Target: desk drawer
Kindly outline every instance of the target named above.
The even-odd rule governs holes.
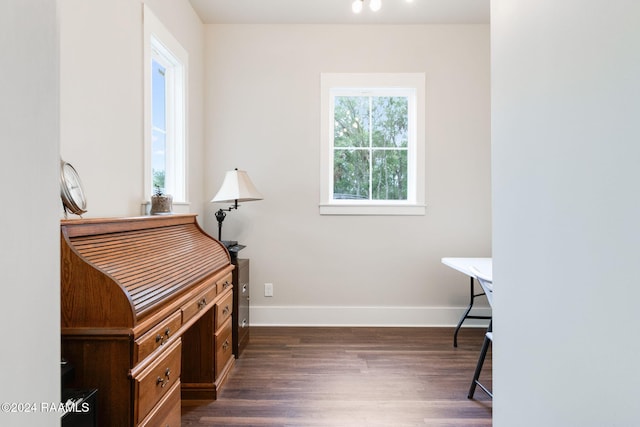
[[[223,325],[226,320],[230,318],[233,310],[233,292],[229,291],[221,300],[216,303],[215,310],[215,324],[214,329],[218,330],[222,324]]]
[[[211,286],[213,287],[204,292],[199,295],[199,296],[182,307],[182,323],[185,323],[194,316],[200,311],[204,309],[214,301],[216,297],[217,293],[217,286]]]
[[[226,323],[216,332],[216,349],[215,364],[216,370],[215,375],[216,379],[219,377],[228,361],[233,356],[232,339],[232,324],[231,319],[228,319]]]
[[[135,341],[135,352],[136,356],[134,364],[140,362],[156,349],[161,346],[167,343],[174,333],[179,330],[181,323],[181,315],[180,311],[176,311],[175,313],[143,335]]]
[[[217,289],[219,295],[221,293],[230,287],[232,286],[233,282],[232,277],[232,273],[230,272],[225,276],[221,279],[216,282],[217,284]]]
[[[169,346],[157,359],[154,363],[145,369],[135,380],[135,401],[137,405],[136,412],[136,423],[138,423],[146,417],[152,409],[168,391],[172,389],[173,384],[178,383],[180,379],[181,363],[181,340],[177,339],[174,343]]]
[[[147,418],[142,423],[138,424],[138,427],[154,427],[158,426],[167,427],[181,427],[181,402],[180,397],[181,390],[180,383],[178,380],[166,395],[151,412]]]

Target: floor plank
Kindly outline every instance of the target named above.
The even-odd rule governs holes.
[[[251,340],[216,401],[182,401],[182,426],[274,426],[323,427],[394,426],[467,427],[491,425],[492,401],[479,389],[474,400],[466,398],[485,330],[465,327],[459,334],[457,349],[452,346],[453,328],[381,328],[359,327],[350,328],[312,327],[251,327]],[[491,387],[491,352],[486,361],[481,380]]]

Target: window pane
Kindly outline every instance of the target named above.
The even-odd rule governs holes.
[[[407,200],[407,150],[373,150],[372,195],[372,200]]]
[[[166,136],[164,132],[157,129],[154,129],[152,133],[152,179],[154,190],[157,186],[163,190],[166,190],[165,176],[166,174]]]
[[[378,96],[372,98],[372,145],[375,147],[407,147],[408,143],[408,97],[388,97]]]
[[[369,150],[352,150],[340,149],[334,151],[334,199],[369,199]]]
[[[369,97],[336,96],[334,107],[334,147],[369,147]]]
[[[166,132],[166,69],[155,60],[152,60],[152,111],[151,115],[152,123],[152,178],[153,192],[157,187],[166,192],[166,165],[167,161]]]
[[[166,131],[166,69],[156,61],[154,59],[152,62],[152,126]]]

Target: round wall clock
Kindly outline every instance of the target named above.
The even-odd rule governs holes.
[[[61,190],[61,197],[66,216],[68,211],[79,216],[87,212],[86,207],[86,200],[79,175],[71,164],[61,160],[60,180]]]

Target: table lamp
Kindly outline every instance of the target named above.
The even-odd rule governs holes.
[[[237,168],[226,172],[223,183],[217,193],[211,201],[212,203],[227,202],[233,202],[233,205],[225,209],[219,209],[215,214],[218,224],[218,240],[222,241],[221,234],[222,228],[222,224],[226,216],[225,211],[230,211],[239,207],[238,202],[262,200],[263,196],[259,193],[250,179],[246,171],[238,170]],[[225,245],[229,246],[237,243],[233,242]]]

